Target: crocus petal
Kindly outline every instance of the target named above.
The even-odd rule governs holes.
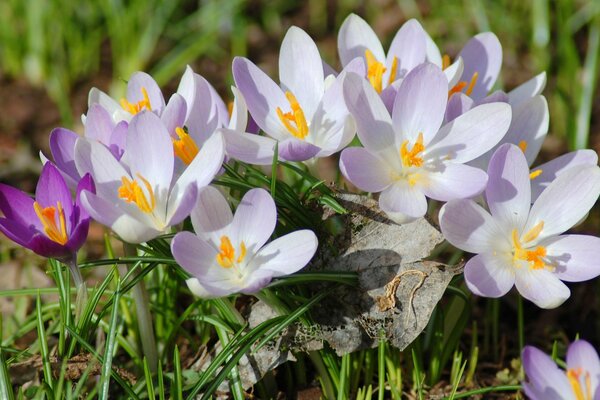
[[[426,184],[422,185],[421,189],[427,197],[440,201],[448,201],[454,199],[471,198],[481,193],[485,189],[488,178],[485,172],[477,168],[461,164],[449,163],[445,163],[443,169],[440,171],[431,172],[426,174]]]
[[[175,188],[170,194],[167,206],[166,223],[167,226],[177,225],[189,216],[197,201],[198,191],[198,187],[192,184],[182,188]],[[177,193],[176,190],[183,190],[183,193]]]
[[[285,235],[269,243],[258,251],[255,256],[249,264],[247,268],[255,268],[259,270],[272,272],[272,277],[277,277],[291,274],[296,272],[306,266],[312,258],[317,250],[318,242],[316,235],[311,230],[300,230]]]
[[[126,139],[128,128],[128,123],[125,121],[120,121],[115,127],[111,136],[110,141],[109,149],[114,156],[117,160],[121,160],[126,146]]]
[[[55,128],[50,134],[50,148],[54,162],[60,170],[69,176],[72,180],[76,181],[81,177],[77,171],[74,160],[74,154],[75,142],[80,137],[76,133],[64,128]]]
[[[366,149],[357,147],[351,147],[343,150],[340,157],[340,169],[345,178],[360,189],[371,193],[379,192],[388,187],[392,182],[392,170],[385,162],[378,157],[374,155]]]
[[[186,114],[185,123],[192,138],[199,143],[203,143],[220,125],[220,118],[216,98],[213,94],[212,87],[208,81],[198,74],[194,73],[192,69],[188,66],[180,82],[177,92],[185,99],[186,105]]]
[[[474,101],[470,97],[463,93],[459,92],[452,95],[449,100],[447,106],[445,113],[444,121],[447,123],[452,121],[461,115],[468,111],[474,107]]]
[[[450,243],[456,247],[471,253],[481,253],[492,252],[496,249],[503,249],[510,250],[511,243],[504,239],[505,236],[489,213],[472,200],[468,199],[462,200],[452,200],[445,204],[441,209],[439,215],[440,226],[444,236]]]
[[[399,180],[394,183],[381,192],[379,200],[379,205],[382,210],[387,213],[400,213],[405,215],[410,218],[418,218],[424,216],[427,210],[427,201],[424,194],[416,186],[412,186],[405,180]]]
[[[525,298],[531,301],[539,307],[547,309],[555,308],[562,304],[570,295],[570,289],[553,273],[544,269],[535,269],[524,267],[526,268],[516,269],[515,283],[518,291]]]
[[[590,386],[592,390],[598,386],[600,371],[600,360],[598,354],[593,346],[585,340],[576,340],[569,346],[566,357],[566,361],[568,369],[579,370],[589,372],[590,378]]]
[[[437,132],[443,120],[447,101],[448,90],[446,77],[438,66],[425,62],[408,73],[398,91],[393,108],[392,118],[395,130],[400,140],[399,146],[402,140],[408,139],[411,144],[415,142],[419,134],[423,134],[423,141],[426,146]]]
[[[588,165],[589,166],[597,165],[598,161],[598,155],[594,150],[584,149],[567,153],[539,166],[532,169],[532,173],[537,173],[537,171],[541,171],[540,175],[534,178],[531,183],[532,197],[532,201],[535,201],[541,193],[554,179],[565,171],[571,168]]]
[[[211,182],[222,166],[225,150],[225,142],[222,133],[217,131],[205,142],[196,156],[177,180],[174,186],[173,190],[180,190],[194,183],[199,188],[206,186]]]
[[[194,230],[198,236],[207,240],[211,239],[211,234],[221,231],[231,223],[233,219],[233,215],[226,199],[219,190],[208,185],[200,190],[196,207],[192,210],[191,219]],[[218,244],[219,237],[215,236],[213,243]]]
[[[236,210],[231,227],[232,242],[237,243],[244,242],[250,253],[255,252],[263,246],[274,231],[277,220],[277,213],[275,203],[270,194],[265,189],[250,189],[244,196],[240,202]]]
[[[493,103],[480,105],[463,114],[449,123],[443,126],[426,150],[427,158],[431,159],[437,157],[459,163],[468,162],[478,157],[489,150],[497,144],[505,134],[510,124],[511,116],[511,109],[509,105],[504,103]]]
[[[178,127],[183,127],[184,125],[187,110],[187,106],[184,98],[178,93],[173,94],[162,113],[160,118],[163,124],[171,135],[175,137],[175,129]]]
[[[542,229],[538,240],[562,233],[573,226],[582,219],[595,203],[600,193],[600,168],[596,166],[583,166],[570,169],[559,175],[540,195],[533,205],[524,232],[528,231],[541,221],[545,222]],[[532,241],[531,245],[536,244]]]
[[[215,293],[211,286],[208,286],[201,283],[199,281],[197,278],[191,278],[186,280],[186,284],[191,292],[196,296],[208,299],[213,298],[217,298],[230,293],[224,294],[218,291]]]
[[[478,104],[486,104],[490,103],[499,102],[508,103],[508,95],[504,92],[501,90],[496,90],[479,101]]]
[[[110,228],[125,241],[129,243],[142,243],[154,238],[162,233],[162,232],[154,228],[145,221],[139,219],[134,216],[135,214],[125,212],[117,204],[104,199],[85,190],[81,195],[81,202],[83,206],[93,219]]]
[[[280,140],[290,136],[277,115],[276,110],[278,106],[283,112],[287,112],[290,106],[282,90],[262,71],[248,59],[241,57],[235,57],[233,63],[233,75],[237,86],[245,98],[249,111],[258,126],[269,135]]]
[[[165,101],[159,86],[153,78],[148,74],[144,72],[137,72],[133,74],[128,82],[127,89],[127,98],[129,102],[136,103],[142,101],[144,98],[142,88],[146,91],[150,102],[151,108],[154,111],[162,112],[165,106]]]
[[[547,78],[546,76],[546,72],[542,72],[524,83],[518,86],[514,89],[508,93],[508,101],[513,107],[517,107],[521,102],[529,99],[540,94],[545,87]]]
[[[298,27],[292,26],[287,32],[282,42],[279,58],[279,73],[280,81],[284,90],[293,92],[303,110],[307,120],[311,119],[323,95],[324,89],[324,78],[321,58],[317,46],[307,33]]]
[[[519,148],[511,144],[504,144],[496,150],[490,161],[488,170],[489,180],[486,192],[486,199],[491,212],[495,219],[503,228],[506,233],[510,233],[514,228],[521,232],[528,218],[531,202],[529,171],[525,157]]]
[[[523,367],[529,382],[522,382],[526,395],[533,400],[563,400],[572,397],[572,390],[564,371],[558,368],[552,358],[538,349],[532,346],[525,346],[522,353],[522,357]]]
[[[137,114],[130,122],[126,145],[128,161],[132,177],[137,180],[139,174],[153,184],[155,192],[163,188],[169,188],[173,174],[174,164],[174,159],[173,146],[171,137],[157,115],[149,112],[143,112]]]
[[[542,96],[536,96],[528,100],[523,101],[517,108],[513,107],[513,118],[509,129],[503,140],[506,143],[511,143],[521,146],[525,145],[525,155],[529,166],[532,165],[540,150],[543,142],[547,135],[549,124],[549,111],[546,99]]]
[[[600,275],[600,238],[586,235],[562,235],[546,239],[542,244],[546,249],[547,254],[546,258],[550,263],[559,279],[569,282],[578,282],[588,280]]]
[[[42,256],[47,257],[55,258],[61,260],[72,257],[73,253],[66,245],[62,245],[49,239],[46,235],[40,233],[32,237],[31,241],[24,246],[32,250],[37,254]]]
[[[92,107],[94,104],[98,104],[101,106],[110,114],[114,121],[121,120],[123,116],[131,115],[122,109],[122,107],[114,99],[102,91],[94,87],[90,91],[88,97],[88,107]]]
[[[39,235],[43,230],[37,230],[33,229],[28,225],[22,223],[16,220],[9,218],[0,218],[0,231],[7,237],[11,240],[20,245],[25,247],[30,248],[29,245],[35,235]],[[0,193],[0,202],[2,199],[2,193]],[[34,206],[31,206],[32,211]]]
[[[357,126],[358,135],[363,145],[368,149],[374,152],[382,151],[391,147],[395,147],[395,136],[390,115],[377,93],[369,83],[363,78],[355,74],[348,74],[343,83],[344,98],[350,113],[354,116]]]
[[[392,115],[395,101],[396,97],[401,85],[402,85],[403,79],[398,79],[391,84],[384,88],[379,94],[379,95],[387,110],[390,115]]]
[[[391,67],[395,57],[398,63],[396,74],[396,79],[404,77],[409,72],[421,63],[425,62],[426,56],[426,37],[423,29],[419,22],[414,19],[410,19],[402,25],[396,34],[389,48],[385,64],[388,68],[383,77],[384,82],[389,82],[389,77],[392,72]]]
[[[21,225],[26,227],[32,225],[39,231],[43,231],[43,228],[34,210],[33,205],[34,201],[30,196],[19,190],[10,186],[0,183],[0,210],[7,220],[14,221]]]
[[[465,266],[464,275],[465,273],[465,280],[469,289],[475,294],[486,297],[498,298],[506,294],[513,286],[515,282],[515,275],[511,264],[499,257],[487,253],[483,253],[477,255],[469,260]]]
[[[235,86],[231,86],[231,90],[234,96],[232,112],[228,128],[235,131],[241,132],[245,132],[248,125],[248,109],[244,97],[240,91]]]
[[[432,63],[436,65],[441,68],[442,66],[442,56],[440,51],[438,47],[435,42],[428,33],[424,30],[426,38],[426,57],[427,61]]]
[[[104,144],[108,144],[114,127],[114,123],[109,113],[99,104],[93,104],[87,112],[85,126],[85,136],[90,139],[99,141]]]
[[[253,294],[257,292],[268,285],[271,281],[273,277],[272,271],[266,270],[259,270],[256,271],[246,278],[244,287],[239,290],[240,293],[249,294]]]
[[[444,73],[448,81],[448,90],[450,90],[459,82],[464,70],[464,64],[462,58],[458,57],[455,61],[443,70]],[[441,64],[436,64],[441,68]]]
[[[304,161],[309,159],[313,157],[318,154],[321,148],[305,141],[299,140],[294,138],[290,138],[279,142],[278,151],[280,159],[288,161]]]
[[[459,55],[463,59],[464,65],[464,69],[461,80],[462,81],[470,82],[475,72],[478,73],[477,81],[470,96],[477,101],[484,98],[494,85],[499,74],[502,62],[502,47],[496,35],[490,32],[484,32],[473,37],[465,46],[462,50]]]
[[[249,164],[258,165],[272,165],[276,141],[271,138],[254,134],[241,132],[222,128],[220,131],[224,137],[227,155],[235,159]]]
[[[382,46],[376,34],[365,20],[355,14],[350,14],[344,21],[338,33],[338,51],[343,67],[357,57],[365,57],[365,50],[371,51],[376,59],[380,62],[384,62],[385,58],[385,54]]]
[[[208,273],[212,275],[206,276],[209,280],[217,279],[223,277],[224,268],[211,268],[212,264],[216,264],[216,257],[218,250],[212,245],[190,232],[181,232],[176,234],[171,243],[171,248],[174,258],[180,266],[194,277],[198,278]]]
[[[36,187],[36,200],[42,208],[47,207],[57,207],[57,203],[60,202],[66,221],[67,234],[71,231],[71,216],[73,212],[73,201],[70,189],[67,186],[64,179],[56,167],[49,162],[44,165]]]

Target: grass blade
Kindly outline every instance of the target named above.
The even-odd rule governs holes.
[[[102,364],[102,368],[100,380],[101,384],[100,398],[108,398],[108,394],[110,385],[110,377],[112,370],[112,363],[115,345],[116,345],[116,338],[119,307],[117,306],[121,294],[120,290],[121,284],[120,280],[117,280],[117,288],[114,297],[114,304],[109,325],[109,330],[106,343],[104,355],[104,361]]]

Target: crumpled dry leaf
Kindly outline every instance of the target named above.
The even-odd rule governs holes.
[[[340,194],[337,199],[350,213],[342,216],[331,213],[323,218],[342,227],[341,232],[329,246],[322,245],[317,260],[310,265],[310,271],[326,270],[331,271],[358,272],[359,284],[357,288],[341,287],[310,311],[316,325],[309,327],[298,325],[287,330],[274,346],[282,346],[287,350],[309,351],[321,349],[325,340],[340,355],[367,348],[375,347],[381,337],[401,350],[407,347],[425,328],[435,307],[453,276],[463,271],[461,267],[453,267],[430,261],[422,261],[444,238],[424,217],[410,224],[399,225],[391,221],[379,209],[375,200],[362,196],[350,194]],[[273,317],[275,313],[266,311],[265,303],[259,302],[252,307],[250,318],[256,324]],[[273,347],[253,354],[254,359],[272,360],[275,356]],[[269,370],[264,368],[257,368],[253,373],[255,378],[244,382],[250,384]],[[279,363],[272,363],[273,368]]]

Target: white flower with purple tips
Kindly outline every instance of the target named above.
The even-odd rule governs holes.
[[[360,189],[370,192],[380,192],[379,205],[391,218],[399,222],[408,222],[426,214],[427,207],[426,196],[441,201],[475,196],[484,190],[488,178],[484,171],[464,164],[489,150],[502,138],[509,126],[511,117],[510,105],[502,103],[485,104],[475,108],[448,124],[441,126],[447,102],[447,79],[440,69],[433,64],[425,63],[414,69],[407,75],[398,91],[391,116],[380,98],[368,82],[356,75],[349,75],[344,82],[344,95],[347,105],[357,124],[359,137],[364,147],[347,148],[341,153],[340,168],[345,177]]]
[[[309,230],[299,230],[280,237],[266,244],[273,232],[277,221],[277,214],[275,204],[268,192],[263,189],[252,189],[246,193],[233,215],[227,201],[217,189],[207,186],[200,193],[198,203],[191,214],[192,224],[196,233],[186,232],[177,233],[172,242],[171,247],[175,259],[192,277],[186,281],[191,291],[199,297],[219,297],[237,293],[254,293],[265,287],[273,278],[295,273],[309,263],[317,248],[318,242],[314,233]]]
[[[600,360],[597,352],[591,344],[584,340],[576,340],[568,348],[566,360],[566,370],[560,369],[552,358],[534,346],[525,346],[522,352],[522,363],[527,379],[522,383],[524,392],[530,400],[596,400],[600,399],[599,385],[600,381]]]
[[[600,238],[577,234],[561,235],[581,220],[592,207],[600,194],[600,168],[596,165],[575,167],[563,172],[543,191],[532,206],[529,168],[522,150],[511,144],[505,144],[498,149],[491,159],[488,171],[489,180],[485,195],[491,214],[472,200],[453,200],[443,206],[440,212],[440,224],[442,232],[449,242],[460,249],[477,254],[466,263],[464,272],[467,285],[473,293],[487,297],[499,297],[505,295],[515,284],[520,294],[542,308],[554,308],[563,303],[570,295],[570,289],[561,281],[576,282],[588,280],[600,275]]]

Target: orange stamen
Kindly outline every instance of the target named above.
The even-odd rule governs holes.
[[[291,112],[284,113],[278,106],[276,110],[279,118],[290,134],[303,141],[309,133],[308,125],[304,113],[295,96],[288,90],[285,94],[291,108]]]
[[[146,194],[136,180],[130,180],[124,176],[122,178],[122,184],[118,190],[118,196],[129,203],[135,203],[142,212],[151,213],[154,209],[156,205],[156,201],[151,184],[142,176],[138,173],[138,178],[145,185]]]
[[[122,98],[120,101],[122,108],[131,114],[134,115],[138,113],[144,109],[151,110],[151,106],[148,94],[146,89],[143,87],[141,88],[143,99],[136,103],[130,103],[126,98]]]
[[[187,132],[181,127],[177,127],[175,130],[177,135],[178,135],[179,139],[172,139],[174,150],[175,155],[179,157],[186,165],[190,164],[198,153],[199,150],[195,142]]]
[[[51,206],[42,208],[36,200],[33,205],[34,206],[34,210],[44,228],[44,231],[48,237],[48,238],[57,243],[64,245],[68,242],[68,238],[64,211],[60,202],[57,202],[57,207]],[[56,219],[57,209],[58,211],[58,225]]]
[[[402,144],[400,151],[400,154],[403,166],[408,167],[421,167],[423,164],[423,158],[419,154],[425,150],[425,146],[423,144],[423,133],[421,132],[418,136],[417,140],[413,146],[411,150],[408,150],[408,145],[409,141],[405,140]]]
[[[365,52],[365,57],[367,64],[367,78],[376,91],[379,93],[382,91],[382,79],[386,69],[383,63],[379,63],[371,51],[367,49]],[[393,72],[395,76],[395,68]],[[397,59],[396,64],[397,66]]]
[[[221,238],[221,242],[219,247],[220,251],[216,256],[216,260],[219,265],[224,268],[230,268],[236,264],[242,262],[246,256],[247,250],[245,245],[243,241],[241,242],[240,247],[240,254],[236,260],[235,255],[235,250],[228,236],[224,235]]]

